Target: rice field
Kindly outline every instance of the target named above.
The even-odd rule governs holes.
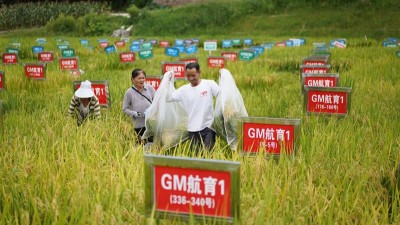
[[[18,65],[1,65],[0,70],[5,73],[5,90],[0,91],[1,110],[0,175],[0,224],[153,224],[188,224],[177,219],[164,218],[157,221],[145,215],[144,168],[144,153],[142,147],[134,144],[135,137],[130,119],[121,111],[124,92],[131,86],[130,78],[133,68],[142,68],[151,76],[161,76],[162,62],[171,62],[179,60],[165,55],[164,48],[154,46],[152,59],[142,60],[137,55],[134,63],[120,63],[118,52],[129,51],[129,44],[115,53],[108,54],[98,45],[98,38],[88,38],[91,48],[85,48],[77,37],[46,37],[45,50],[54,52],[54,61],[46,65],[45,79],[40,80],[25,78],[23,63],[38,63],[32,51],[38,37],[17,37],[3,36],[0,40],[0,47],[3,53],[14,42],[20,42]],[[398,224],[400,220],[395,170],[399,162],[400,72],[400,59],[395,53],[400,49],[383,47],[380,40],[347,39],[347,49],[330,48],[331,73],[339,73],[340,86],[352,88],[351,111],[343,118],[308,115],[304,112],[304,101],[300,86],[300,65],[303,58],[310,56],[315,42],[329,42],[330,38],[306,38],[306,44],[298,47],[273,47],[251,61],[227,62],[226,67],[232,74],[241,93],[248,113],[250,117],[291,118],[301,120],[300,139],[294,156],[283,155],[277,160],[273,160],[262,153],[249,157],[230,150],[224,140],[218,138],[215,151],[205,158],[240,162],[240,220],[243,224]],[[70,99],[73,94],[73,83],[75,81],[92,80],[109,81],[110,107],[101,110],[101,118],[78,127],[75,120],[66,116]],[[59,68],[58,60],[62,55],[56,46],[67,41],[78,58],[79,67],[84,73],[77,77]],[[203,78],[218,80],[218,69],[207,67],[207,58],[210,53],[199,47],[198,52],[191,56],[182,54],[180,58],[196,56],[201,67]],[[186,143],[171,151],[153,150],[153,154],[193,157]],[[255,37],[254,43],[276,42],[289,38]],[[142,37],[146,40],[152,39],[174,41],[176,37]],[[220,56],[222,51],[238,51],[239,48],[219,49],[210,55]],[[203,36],[200,41],[211,39],[219,40],[233,38],[228,36],[208,37]],[[189,224],[209,224],[204,221],[189,220]],[[177,80],[176,87],[183,85],[187,81]],[[111,44],[120,39],[107,38]]]

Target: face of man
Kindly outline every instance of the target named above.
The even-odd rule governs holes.
[[[196,86],[200,83],[200,71],[197,71],[196,68],[191,68],[193,69],[186,69],[186,77],[189,82],[190,82],[191,86],[195,87]]]

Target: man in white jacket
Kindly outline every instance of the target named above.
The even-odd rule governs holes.
[[[220,88],[216,82],[212,80],[200,79],[200,73],[201,73],[199,64],[193,62],[186,65],[186,77],[189,82],[189,84],[184,85],[172,93],[171,95],[167,96],[167,101],[181,101],[188,116],[188,124],[187,129],[189,133],[189,139],[191,142],[191,149],[194,150],[196,155],[197,155],[203,147],[209,151],[214,147],[216,135],[215,131],[211,128],[214,118],[214,98],[220,93]]]

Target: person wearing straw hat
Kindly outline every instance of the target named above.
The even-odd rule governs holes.
[[[82,125],[85,120],[89,118],[100,118],[100,107],[98,98],[95,95],[92,89],[91,82],[87,80],[82,82],[80,86],[75,92],[71,99],[68,111],[68,115],[72,117],[76,116],[78,126]]]

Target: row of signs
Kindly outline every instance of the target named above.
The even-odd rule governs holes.
[[[347,87],[339,87],[339,74],[335,73],[330,73],[330,55],[328,46],[323,43],[316,43],[313,50],[313,55],[304,59],[300,66],[301,74],[301,90],[304,97],[304,103],[306,114],[329,115],[343,116],[347,115],[350,109],[351,97],[351,93],[352,89]]]

